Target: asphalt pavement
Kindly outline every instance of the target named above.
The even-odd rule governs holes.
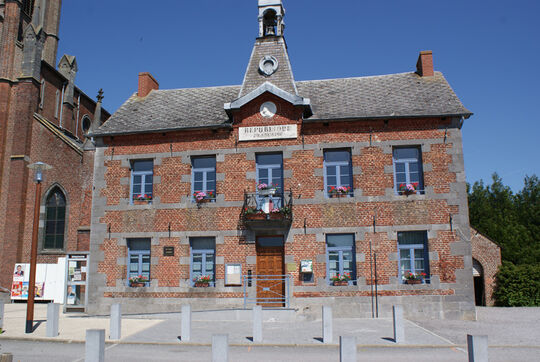
[[[449,321],[445,320],[405,321],[406,343],[396,344],[393,340],[392,320],[386,319],[334,318],[333,323],[333,343],[322,344],[322,320],[304,320],[300,318],[284,318],[280,311],[265,312],[263,324],[263,342],[258,344],[252,341],[252,325],[249,318],[239,318],[238,315],[249,316],[249,311],[221,311],[213,321],[198,317],[194,312],[191,339],[188,343],[181,339],[181,313],[124,316],[122,320],[122,338],[118,340],[107,340],[106,359],[113,361],[170,361],[174,360],[201,361],[211,361],[211,334],[225,333],[229,335],[230,361],[339,361],[339,336],[356,336],[358,348],[358,360],[381,361],[466,361],[466,334],[488,334],[490,361],[540,361],[540,308],[478,308],[478,321]],[[24,333],[26,304],[9,304],[5,306],[4,331],[0,336],[0,353],[12,352],[16,361],[83,361],[86,329],[105,329],[107,338],[109,334],[109,318],[61,313],[59,325],[60,336],[52,338],[46,338],[46,305],[36,304],[36,330],[31,334]]]

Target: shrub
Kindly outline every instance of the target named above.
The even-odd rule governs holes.
[[[517,307],[520,306],[540,306],[540,264],[515,265],[510,263],[504,263],[500,268],[496,276],[496,286],[494,294],[497,306]]]

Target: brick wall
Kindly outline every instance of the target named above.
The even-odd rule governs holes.
[[[453,120],[443,118],[405,119],[380,121],[333,122],[329,124],[302,124],[300,110],[270,94],[264,94],[234,114],[233,130],[178,132],[105,138],[96,161],[97,170],[102,168],[103,178],[97,173],[94,206],[96,218],[93,222],[91,240],[97,260],[93,302],[96,309],[110,297],[158,298],[202,298],[201,291],[189,285],[189,236],[216,236],[216,287],[205,290],[204,298],[234,298],[239,288],[224,287],[224,263],[240,263],[244,274],[256,270],[255,234],[240,221],[244,191],[255,192],[255,154],[259,152],[283,152],[284,188],[293,192],[293,224],[285,234],[285,264],[293,282],[292,295],[297,298],[369,296],[371,280],[369,242],[377,256],[379,294],[390,297],[430,295],[439,298],[455,295],[455,304],[450,303],[442,315],[462,317],[471,311],[471,291],[464,285],[471,276],[470,244],[457,229],[468,232],[468,213],[462,180],[461,135]],[[398,269],[397,231],[424,230],[428,232],[431,284],[412,286],[402,284]],[[326,233],[355,233],[358,286],[332,287],[326,283]],[[392,146],[421,146],[426,194],[406,196],[395,194],[393,186]],[[353,167],[354,198],[329,199],[324,196],[323,149],[344,147],[351,149]],[[127,272],[125,267],[126,239],[132,237],[152,237],[151,286],[141,291],[126,287]],[[217,202],[197,206],[191,202],[191,155],[217,155]],[[154,159],[154,201],[146,205],[129,205],[131,159]],[[238,142],[238,127],[266,124],[298,124],[300,133],[298,139]],[[299,268],[301,259],[313,259],[314,282],[302,282]],[[271,100],[278,105],[278,114],[271,120],[263,119],[259,113],[260,103]],[[161,255],[163,246],[175,246],[175,257],[165,257]],[[375,211],[377,215],[375,234],[372,227]],[[450,226],[450,215],[454,216],[454,224]]]
[[[498,267],[502,264],[500,247],[495,243],[477,231],[471,228],[471,232],[472,236],[471,240],[472,248],[472,257],[480,263],[483,269],[483,276],[485,292],[485,300],[487,306],[493,306],[495,302],[493,295],[496,280],[495,276],[498,270]]]

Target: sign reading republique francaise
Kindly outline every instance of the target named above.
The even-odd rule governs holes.
[[[297,138],[297,125],[276,125],[272,126],[241,127],[239,127],[239,141],[265,140],[272,139],[284,139]]]

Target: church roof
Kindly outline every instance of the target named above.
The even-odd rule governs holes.
[[[295,82],[298,96],[310,99],[313,115],[304,121],[329,121],[347,119],[364,119],[445,116],[469,116],[473,113],[464,107],[442,74],[436,71],[433,77],[422,77],[415,73],[406,73],[350,78],[304,81]],[[133,95],[91,136],[99,136],[172,131],[176,130],[219,127],[228,127],[231,121],[224,108],[225,103],[234,102],[240,94],[241,86],[214,87],[167,90],[154,90],[147,97],[141,98]]]

